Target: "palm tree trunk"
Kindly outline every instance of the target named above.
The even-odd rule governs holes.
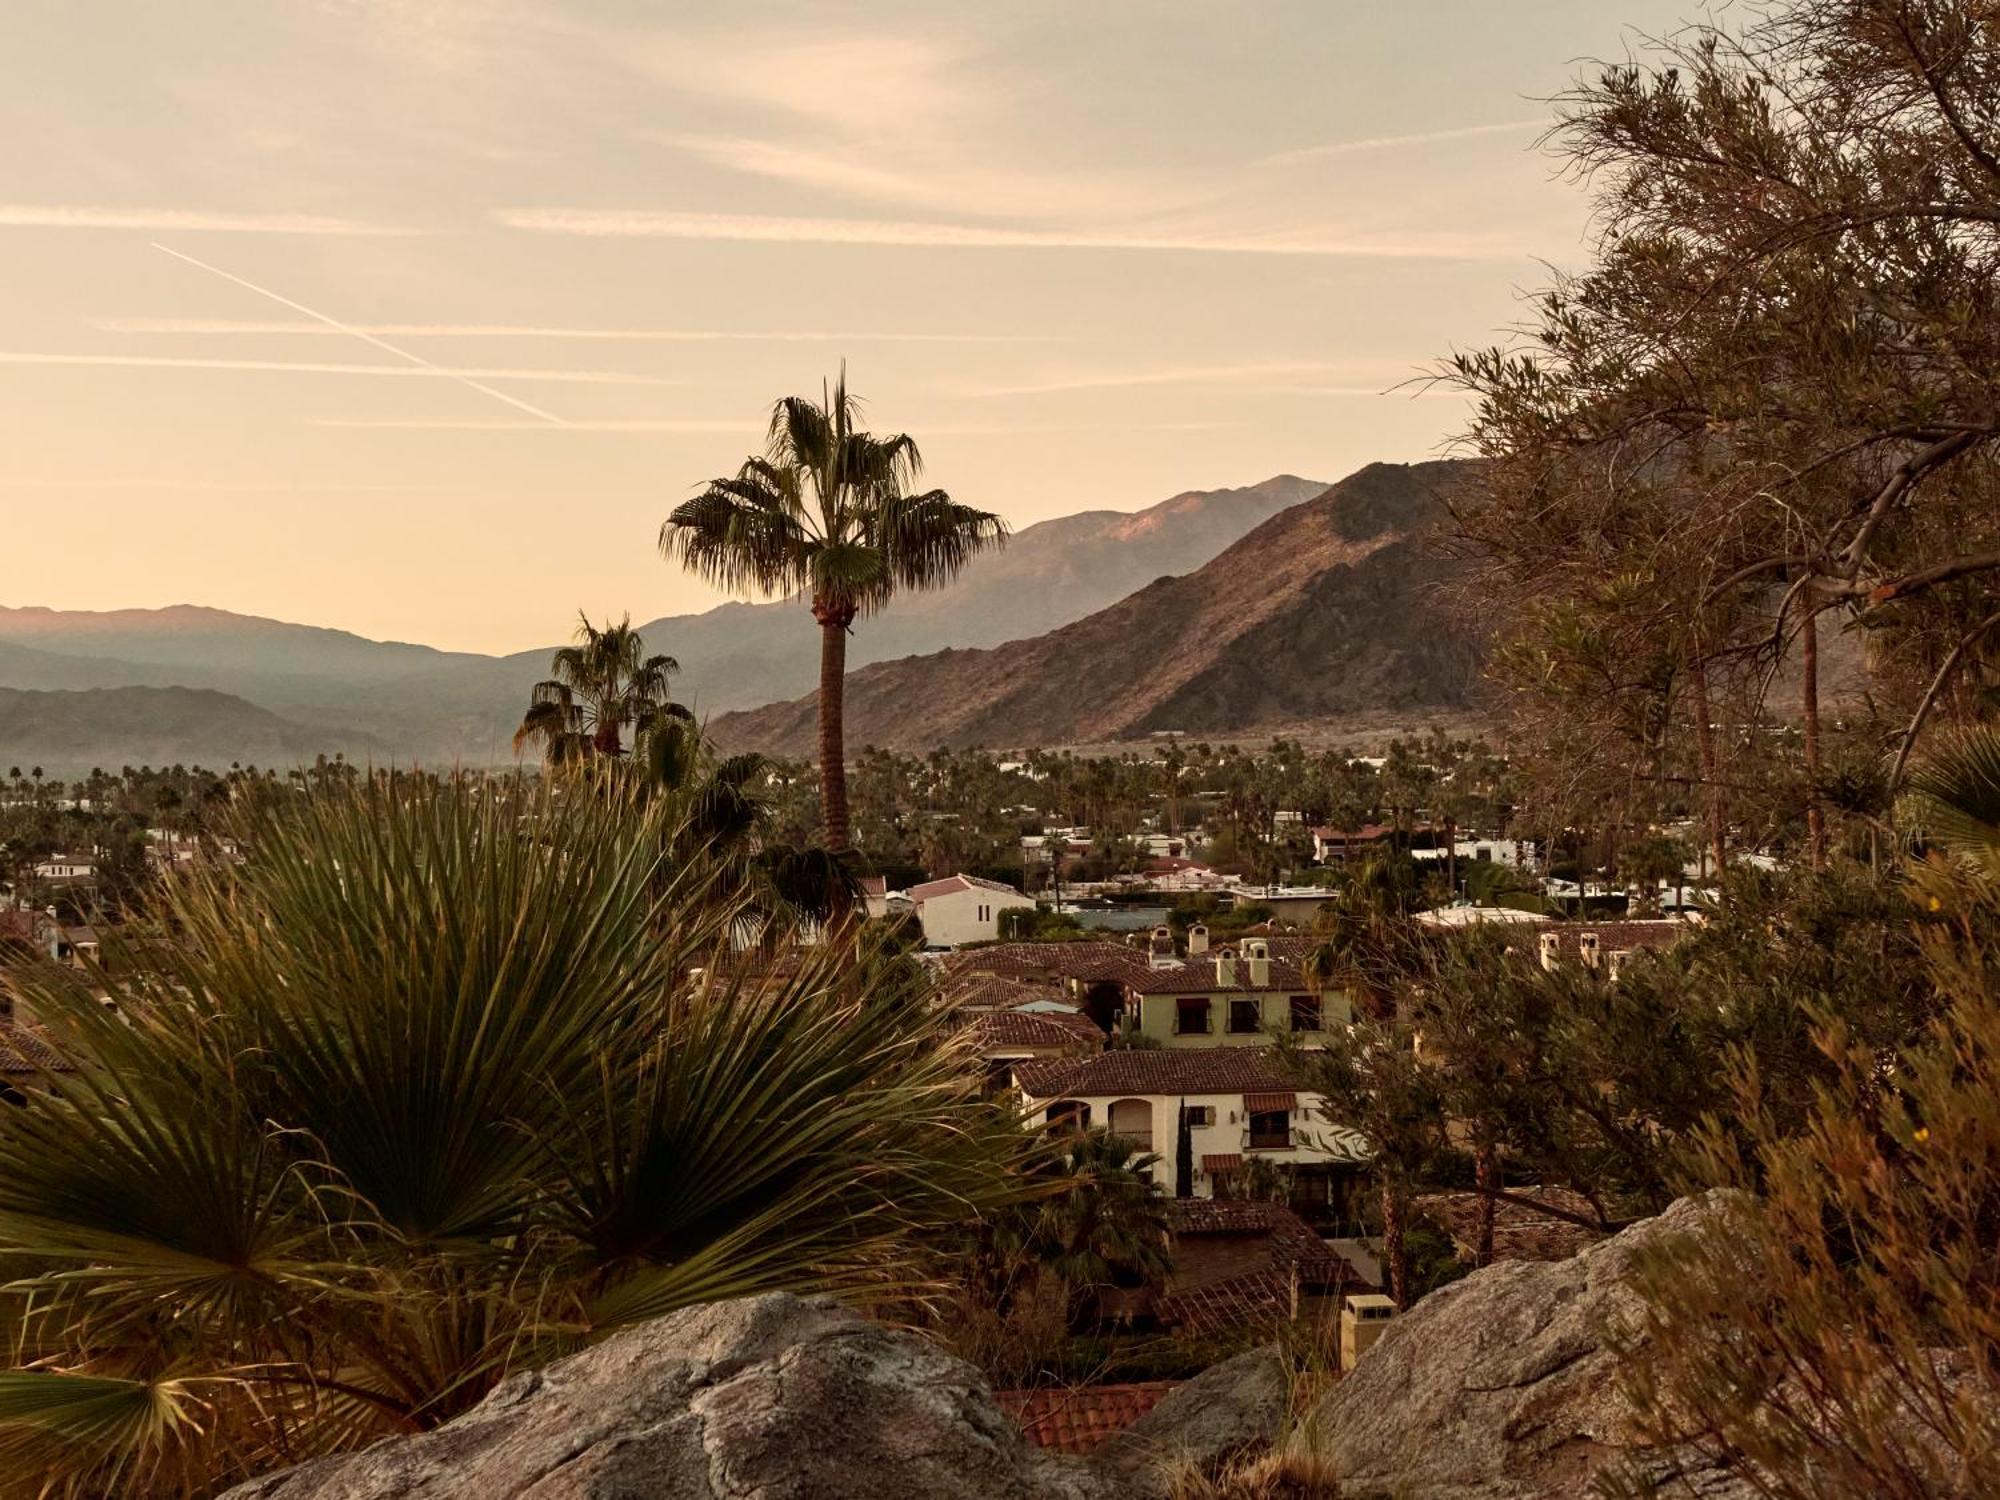
[[[851,846],[844,752],[844,677],[847,631],[854,617],[852,609],[814,604],[814,614],[822,631],[820,679],[818,701],[818,733],[823,819],[827,848],[835,853],[844,852]]]
[[[1382,1189],[1383,1227],[1383,1260],[1387,1269],[1389,1283],[1388,1294],[1399,1310],[1407,1306],[1408,1277],[1408,1256],[1405,1238],[1405,1203],[1400,1184],[1391,1179],[1384,1182]]]
[[[1821,758],[1818,676],[1819,668],[1816,615],[1808,611],[1803,619],[1800,636],[1802,657],[1802,708],[1805,768],[1807,781],[1807,821],[1811,867],[1822,870],[1826,862],[1825,816],[1819,793]]]

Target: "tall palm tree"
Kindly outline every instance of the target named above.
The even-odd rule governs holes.
[[[687,711],[669,698],[669,681],[680,665],[670,655],[646,655],[644,639],[631,626],[628,616],[599,630],[582,614],[574,644],[558,649],[552,658],[550,678],[534,685],[530,704],[514,737],[515,749],[538,740],[549,764],[563,764],[596,756],[616,758],[625,754],[624,730],[630,725],[635,736],[643,736],[664,717],[688,718]]]
[[[827,847],[839,854],[850,846],[843,721],[846,638],[856,619],[879,610],[900,590],[936,587],[956,576],[976,553],[1003,544],[1007,529],[998,516],[957,503],[944,490],[909,491],[922,468],[916,443],[906,434],[878,437],[857,428],[861,404],[848,391],[842,375],[820,402],[790,396],[773,405],[765,454],[749,458],[734,477],[714,479],[700,494],[676,507],[661,530],[663,553],[720,587],[804,596],[821,631],[818,744]]]

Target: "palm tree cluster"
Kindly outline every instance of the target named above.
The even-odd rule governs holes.
[[[746,903],[736,872],[688,836],[688,807],[623,785],[545,780],[333,784],[261,813],[240,832],[244,863],[198,867],[166,892],[169,943],[134,945],[111,976],[41,968],[10,973],[8,997],[75,1066],[42,1078],[0,1122],[0,1319],[12,1369],[0,1374],[0,1495],[175,1496],[209,1494],[259,1469],[450,1419],[514,1370],[611,1329],[693,1303],[782,1287],[902,1295],[929,1284],[940,1243],[1026,1192],[1032,1138],[987,1099],[914,969],[854,945],[802,949],[784,966],[745,964],[729,945]]]
[[[670,699],[669,684],[680,665],[672,656],[646,653],[644,640],[625,617],[599,630],[582,614],[575,642],[554,652],[550,678],[534,685],[530,704],[514,737],[517,750],[530,743],[539,743],[548,765],[565,765],[596,757],[615,760],[627,753],[626,730],[642,743],[660,725],[693,719],[686,709]]]

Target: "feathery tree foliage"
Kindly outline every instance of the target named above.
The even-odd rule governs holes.
[[[14,1368],[0,1375],[0,1495],[203,1495],[262,1468],[450,1419],[506,1374],[615,1327],[693,1303],[781,1287],[897,1293],[930,1285],[938,1242],[1020,1196],[1034,1139],[980,1093],[980,1074],[909,967],[822,946],[771,974],[725,959],[744,901],[733,872],[683,851],[670,801],[563,780],[335,785],[261,813],[241,832],[246,862],[197,867],[162,894],[174,941],[131,947],[115,977],[47,968],[8,971],[11,1005],[32,1014],[76,1069],[43,1077],[0,1117],[0,1328]]]
[[[557,649],[552,658],[550,678],[536,684],[515,737],[516,749],[538,742],[549,765],[563,765],[595,757],[615,759],[626,754],[625,730],[641,741],[657,725],[671,719],[690,720],[687,709],[670,699],[669,680],[679,669],[676,659],[664,654],[646,655],[644,638],[631,627],[628,616],[599,630],[582,614],[574,644]]]
[[[1974,716],[2000,674],[2000,623],[1991,588],[2000,567],[2000,291],[2000,14],[1985,0],[1756,0],[1685,27],[1641,62],[1607,68],[1563,99],[1556,149],[1593,188],[1599,234],[1595,267],[1557,280],[1538,300],[1524,345],[1459,355],[1443,375],[1480,398],[1469,441],[1492,461],[1458,521],[1484,564],[1475,586],[1502,614],[1499,666],[1525,723],[1537,724],[1536,792],[1579,809],[1617,797],[1640,823],[1689,788],[1719,857],[1736,810],[1775,797],[1804,822],[1815,859],[1826,849],[1827,780],[1818,711],[1818,648],[1836,630],[1866,643],[1865,747],[1895,750],[1891,784],[1932,712]],[[1777,763],[1760,759],[1756,724],[1781,666],[1796,680],[1803,735]]]
[[[1920,939],[1935,1019],[1904,1044],[1886,1049],[1825,1010],[1811,1016],[1822,1080],[1800,1118],[1747,1055],[1730,1071],[1731,1097],[1698,1134],[1690,1179],[1716,1188],[1696,1229],[1661,1246],[1638,1275],[1643,1314],[1623,1331],[1623,1380],[1642,1438],[1748,1468],[1758,1493],[1785,1500],[1851,1495],[1913,1500],[1991,1495],[2000,1452],[2000,1089],[2000,897],[1991,871],[1939,863],[1913,872],[1913,895],[1929,918]],[[1614,1491],[1638,1497],[1660,1493],[1641,1476],[1627,1476]]]
[[[850,844],[843,719],[846,636],[857,619],[883,608],[898,591],[936,587],[954,578],[977,553],[1003,544],[1007,528],[996,515],[957,503],[944,490],[910,491],[922,468],[918,447],[908,435],[877,437],[857,427],[862,405],[847,389],[842,375],[820,401],[790,396],[774,404],[765,454],[749,458],[734,477],[719,478],[673,511],[659,535],[662,551],[700,576],[724,588],[804,597],[821,631],[821,667],[818,697],[820,774],[827,847],[843,853]]]

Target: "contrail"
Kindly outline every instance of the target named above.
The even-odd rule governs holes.
[[[348,334],[411,364],[458,383],[557,426],[568,425],[563,418],[473,378],[445,368],[364,330],[317,311],[258,284],[160,243],[152,242],[155,249],[264,297],[340,332]]]

